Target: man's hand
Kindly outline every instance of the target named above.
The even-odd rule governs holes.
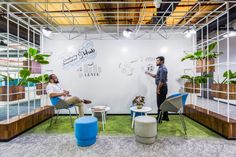
[[[160,93],[160,89],[158,88],[156,88],[156,91],[159,96]]]
[[[154,78],[156,77],[156,75],[151,73],[147,71],[145,71],[145,75],[146,74]]]
[[[67,94],[65,91],[62,93],[62,97],[63,95],[64,97],[68,95]]]
[[[70,97],[71,96],[69,91],[63,90],[67,97],[68,95]]]

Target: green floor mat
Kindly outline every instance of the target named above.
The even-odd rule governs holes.
[[[133,130],[131,127],[131,120],[130,116],[107,116],[107,123],[105,126],[105,131],[102,131],[102,124],[99,120],[99,134],[108,135],[131,135],[133,134]],[[48,120],[35,127],[28,131],[28,133],[53,133],[51,134],[73,133],[73,129],[71,126],[69,116],[59,116],[57,123],[52,123],[54,124],[50,127],[49,125],[51,120]],[[158,127],[158,136],[161,137],[165,136],[184,137],[184,132],[178,115],[172,115],[170,117],[169,115],[170,120],[169,122],[163,121]],[[187,128],[187,137],[192,137],[207,138],[211,137],[216,138],[222,138],[217,134],[215,133],[203,126],[186,117],[185,116],[185,120]],[[75,118],[77,117],[73,117],[73,121]]]

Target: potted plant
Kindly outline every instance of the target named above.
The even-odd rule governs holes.
[[[132,101],[134,106],[135,104],[137,107],[137,109],[142,109],[143,106],[145,102],[145,97],[141,96],[136,96],[134,100]]]
[[[48,84],[49,79],[49,75],[47,74],[43,74],[45,75],[41,75],[37,77],[32,78],[28,78],[27,82],[28,81],[36,84],[36,94],[39,95],[43,95],[48,93],[46,93],[46,89],[45,89],[47,84]]]
[[[184,87],[185,92],[192,93],[200,93],[200,84],[205,83],[207,83],[207,78],[214,77],[210,74],[206,74],[201,76],[196,76],[182,75],[181,78],[187,80],[187,82],[185,82]]]
[[[212,96],[217,98],[224,99],[228,99],[228,93],[229,95],[229,99],[231,99],[236,100],[236,72],[233,72],[230,70],[226,71],[225,71],[223,75],[224,79],[222,82],[217,82],[212,84],[211,88],[213,91],[211,93]],[[229,86],[229,90],[228,89]],[[227,92],[229,91],[229,93]]]
[[[187,53],[186,56],[181,59],[181,61],[187,60],[188,59],[192,60],[196,60],[196,72],[205,72],[209,73],[210,72],[214,72],[215,70],[215,65],[214,67],[215,59],[220,55],[224,53],[222,52],[215,52],[213,51],[217,45],[217,43],[215,42],[213,43],[206,47],[208,48],[201,50],[196,51],[198,52],[191,53]]]
[[[26,52],[25,51],[24,56],[27,60],[22,62],[24,67],[29,67],[29,69],[32,74],[37,74],[41,73],[41,64],[49,64],[49,62],[45,59],[51,55],[45,54],[40,54],[37,49],[31,48],[29,48],[28,52]]]
[[[0,87],[0,101],[7,101],[7,96],[9,93],[9,101],[13,101],[23,99],[25,98],[25,88],[22,84],[22,80],[20,79],[16,81],[15,80],[17,79],[14,79],[8,76],[1,74],[1,81],[4,81],[5,83],[5,85]],[[25,71],[20,71],[20,75],[22,76],[24,72]],[[8,94],[7,87],[8,85],[9,87],[9,92]],[[9,81],[9,82],[6,81],[10,80]]]

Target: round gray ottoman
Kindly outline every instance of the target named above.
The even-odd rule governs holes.
[[[135,137],[136,141],[145,144],[151,144],[155,142],[156,141],[157,133],[157,123],[155,118],[150,116],[139,116],[135,118],[135,124],[134,129]]]

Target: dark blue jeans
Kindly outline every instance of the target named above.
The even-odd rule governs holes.
[[[160,94],[156,94],[157,96],[157,106],[158,108],[157,113],[159,117],[160,115],[160,108],[161,104],[165,101],[168,90],[167,86],[162,86],[162,88],[160,90]],[[168,112],[167,111],[163,113],[163,119],[167,119],[168,117]]]

